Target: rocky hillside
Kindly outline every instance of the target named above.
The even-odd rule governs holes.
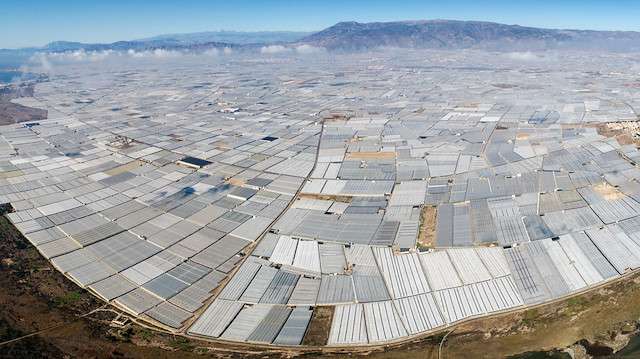
[[[350,50],[360,50],[378,47],[442,48],[449,49],[472,48],[533,50],[555,48],[605,48],[610,50],[621,49],[640,48],[640,32],[591,31],[546,29],[477,21],[431,20],[419,21],[379,22],[369,23],[343,22],[303,38],[300,42],[329,49]]]

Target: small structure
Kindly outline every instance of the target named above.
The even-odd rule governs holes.
[[[199,169],[207,165],[211,164],[211,162],[203,159],[188,156],[176,162],[180,165],[186,166],[192,168]]]

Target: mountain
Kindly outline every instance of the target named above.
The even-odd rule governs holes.
[[[163,49],[182,50],[216,48],[237,48],[242,47],[251,48],[261,45],[274,44],[278,43],[283,44],[297,41],[311,33],[307,32],[268,31],[260,32],[216,31],[193,33],[160,35],[148,38],[128,41],[119,41],[111,43],[85,43],[65,41],[54,41],[42,47],[36,47],[20,49],[0,49],[0,53],[10,51],[21,51],[25,53],[32,53],[38,51],[61,52],[81,50],[92,51],[115,50],[113,51]]]
[[[476,21],[438,20],[420,20],[414,21],[380,22],[367,23],[351,22],[342,22],[316,33],[290,32],[246,32],[224,31],[161,35],[144,39],[101,44],[91,44],[63,41],[53,42],[45,46],[20,49],[0,49],[0,68],[5,67],[15,68],[27,61],[36,52],[66,52],[79,50],[92,51],[101,51],[108,50],[121,51],[134,50],[139,51],[160,49],[186,51],[202,51],[213,48],[220,49],[229,48],[240,51],[258,51],[262,46],[276,44],[291,47],[307,45],[338,51],[358,51],[381,47],[453,49],[475,49],[521,51],[555,49],[566,49],[624,51],[640,51],[640,33],[628,31],[604,31],[549,29]]]
[[[0,68],[16,68],[28,61],[31,56],[38,52],[53,52],[57,53],[81,50],[90,51],[103,51],[107,50],[122,51],[134,50],[139,51],[160,49],[173,50],[197,51],[215,48],[218,49],[231,48],[235,50],[245,50],[250,51],[267,44],[284,44],[296,41],[310,34],[309,32],[278,31],[246,32],[231,31],[214,31],[205,32],[178,34],[168,34],[130,41],[119,41],[111,43],[85,43],[65,41],[55,41],[41,47],[33,47],[17,49],[0,49]]]
[[[306,36],[310,35],[310,32],[276,31],[248,32],[230,31],[215,31],[211,32],[203,32],[179,34],[166,34],[138,40],[136,41],[170,41],[187,45],[199,44],[204,43],[213,42],[230,43],[239,45],[258,44],[284,43],[297,41]]]
[[[238,47],[238,44],[218,42],[197,42],[189,43],[183,42],[173,39],[167,39],[163,40],[160,39],[156,40],[147,40],[119,41],[111,43],[101,44],[91,44],[75,42],[59,41],[53,42],[46,45],[40,51],[57,52],[61,52],[81,50],[90,51],[103,51],[108,50],[119,51],[134,50],[138,51],[159,49],[188,50],[206,48],[213,48]]]
[[[423,20],[421,21],[377,22],[370,23],[342,22],[321,31],[302,38],[299,42],[332,50],[362,50],[377,47],[434,48],[452,49],[479,48],[498,50],[534,50],[556,48],[623,50],[640,49],[640,33],[636,32],[547,29],[477,21],[435,20]]]

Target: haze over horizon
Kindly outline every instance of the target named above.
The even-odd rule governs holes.
[[[244,0],[231,2],[215,1],[190,1],[186,3],[177,3],[163,0],[154,2],[152,7],[145,1],[125,1],[117,0],[106,3],[88,3],[76,0],[66,1],[62,4],[40,0],[20,1],[8,0],[0,10],[0,30],[5,36],[0,37],[0,48],[16,48],[45,45],[50,42],[63,40],[91,43],[107,43],[122,40],[129,40],[171,33],[186,33],[223,30],[234,31],[318,31],[342,21],[370,22],[433,19],[477,20],[546,28],[640,31],[640,26],[636,21],[640,14],[640,4],[634,1],[543,1],[528,0],[515,3],[511,1],[496,0],[479,3],[468,0],[451,1],[446,4],[427,4],[416,0],[397,2],[356,0],[346,3],[333,0],[318,2],[298,2],[275,0],[260,1]]]

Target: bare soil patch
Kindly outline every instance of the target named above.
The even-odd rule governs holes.
[[[423,206],[421,210],[420,219],[420,225],[419,229],[418,242],[417,244],[419,248],[431,248],[435,247],[436,243],[436,229],[437,207],[433,206]]]
[[[308,193],[300,193],[299,196],[301,198],[315,199],[322,200],[326,200],[345,203],[351,203],[352,199],[353,198],[349,196],[331,195],[327,195]]]
[[[616,122],[602,123],[591,125],[591,126],[595,127],[598,133],[603,136],[616,139],[621,145],[627,145],[632,144],[640,148],[640,123],[636,121],[624,121],[622,122]]]
[[[303,339],[303,345],[316,346],[322,346],[327,344],[331,325],[335,309],[336,308],[332,306],[315,307],[313,314],[306,333]]]
[[[0,91],[0,125],[6,125],[25,122],[30,122],[43,120],[47,118],[48,112],[45,110],[33,108],[11,102],[11,100],[21,97],[32,97],[34,92],[33,84],[27,85],[11,85],[3,87]]]
[[[605,182],[603,182],[593,186],[594,191],[601,195],[604,199],[608,200],[614,200],[619,199],[623,197],[623,194],[617,189],[609,184]]]

